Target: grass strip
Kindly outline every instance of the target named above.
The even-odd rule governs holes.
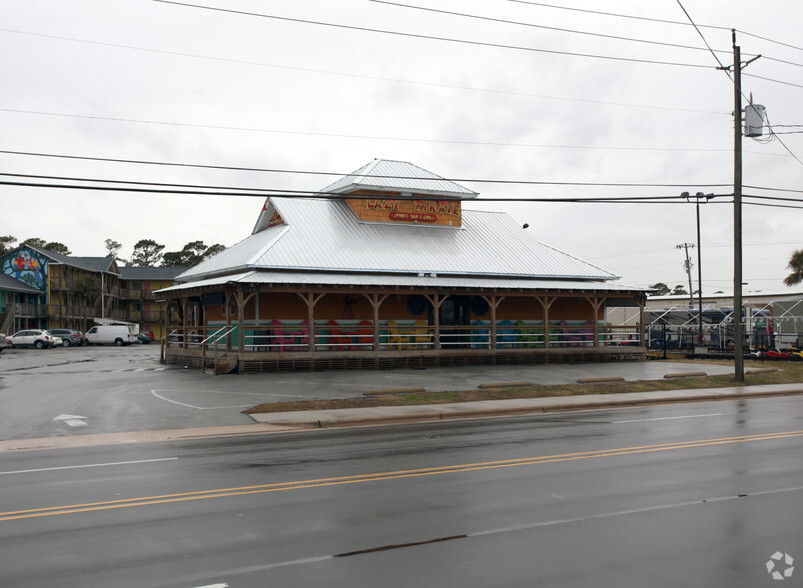
[[[703,376],[672,379],[607,382],[597,382],[505,388],[490,388],[471,390],[384,394],[378,397],[366,397],[320,400],[309,400],[260,404],[242,412],[246,414],[388,406],[403,406],[437,404],[521,398],[534,398],[660,391],[730,387],[745,385],[761,385],[799,383],[803,382],[803,362],[775,362],[771,364],[777,370],[758,369],[768,367],[769,362],[745,361],[745,384],[739,384],[732,375]],[[730,361],[689,361],[694,365],[733,365]]]

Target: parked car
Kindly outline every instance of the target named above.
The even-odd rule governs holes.
[[[3,349],[8,348],[10,345],[7,340],[7,338],[5,334],[4,333],[0,333],[0,353],[1,353]]]
[[[11,336],[7,337],[7,341],[10,347],[34,347],[38,349],[49,348],[62,345],[62,338],[53,336],[46,330],[38,329],[28,329],[19,331]]]
[[[49,329],[49,334],[61,337],[63,341],[63,345],[66,347],[76,346],[80,346],[86,343],[86,339],[82,332],[69,329]]]
[[[140,328],[140,333],[143,333],[149,337],[151,341],[155,340],[155,337],[153,331],[149,329],[144,329]]]
[[[151,342],[152,340],[146,333],[142,332],[140,332],[137,336],[137,343],[143,344],[147,344]]]
[[[89,344],[113,344],[117,346],[129,345],[137,340],[137,329],[136,325],[96,325],[86,332],[86,339]]]

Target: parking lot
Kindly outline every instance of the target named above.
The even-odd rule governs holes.
[[[618,376],[631,380],[661,378],[668,372],[701,370],[703,364],[677,364],[661,362],[625,362],[602,364],[508,366],[483,366],[375,371],[354,371],[215,376],[179,366],[166,366],[159,363],[159,344],[145,345],[5,350],[0,355],[0,397],[2,401],[2,439],[13,439],[245,424],[254,422],[242,410],[260,403],[313,399],[357,397],[371,389],[419,386],[431,391],[475,388],[483,382],[529,381],[541,384],[571,383],[580,378]],[[732,367],[704,364],[708,373],[731,373]]]

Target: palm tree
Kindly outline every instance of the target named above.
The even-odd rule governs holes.
[[[793,252],[787,267],[793,272],[783,280],[786,286],[793,286],[799,283],[803,282],[803,249],[800,249]]]

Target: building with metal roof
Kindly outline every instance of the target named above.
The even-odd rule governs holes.
[[[154,295],[155,291],[173,284],[175,277],[188,268],[162,267],[121,267],[113,257],[86,257],[66,255],[35,246],[23,245],[0,257],[0,330],[16,331],[21,328],[68,328],[85,331],[98,319],[110,319],[137,323],[161,337],[165,320],[165,304]]]
[[[590,356],[620,355],[619,331],[615,338],[602,333],[606,303],[643,305],[644,289],[616,285],[617,276],[595,265],[540,242],[506,213],[463,209],[463,201],[477,197],[477,193],[410,163],[377,159],[309,197],[271,196],[265,201],[251,235],[226,250],[175,277],[178,284],[158,292],[176,303],[183,324],[174,326],[176,353],[187,355],[192,351],[191,340],[224,343],[241,371],[256,362],[264,369],[281,369],[282,362],[315,368],[322,361],[380,365],[382,358],[443,362],[445,357],[472,356],[481,361],[515,356],[535,361],[546,349]],[[637,333],[630,333],[627,342],[637,341]]]

